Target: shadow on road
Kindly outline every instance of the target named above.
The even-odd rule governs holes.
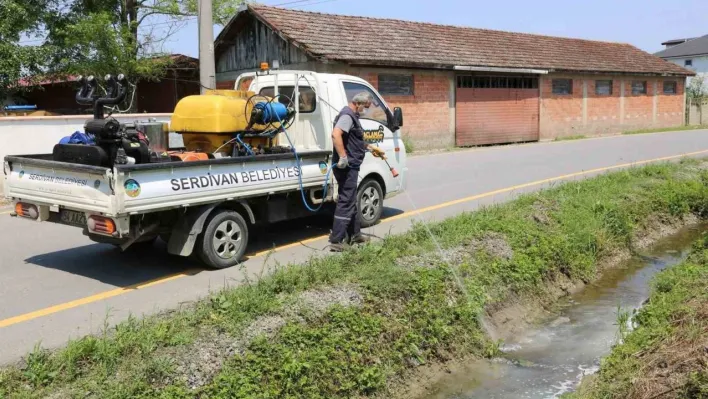
[[[157,240],[153,246],[148,248],[130,248],[125,252],[107,244],[92,244],[33,256],[24,260],[28,263],[81,276],[119,287],[127,287],[163,277],[189,271],[194,273],[209,272],[201,264],[193,259],[169,255],[164,242]],[[326,214],[322,214],[306,218],[282,222],[253,229],[251,235],[251,242],[247,251],[247,255],[320,236],[329,234],[332,224],[332,217]],[[384,208],[383,219],[403,213],[400,209]]]
[[[127,287],[163,277],[202,267],[198,263],[191,259],[167,254],[166,244],[158,240],[153,247],[144,249],[130,249],[124,253],[111,245],[101,244],[94,244],[57,251],[34,256],[24,260],[28,263],[81,276],[119,287]]]

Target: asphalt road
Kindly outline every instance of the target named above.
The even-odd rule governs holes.
[[[52,348],[66,343],[68,339],[98,331],[107,319],[110,324],[126,319],[130,315],[149,314],[194,300],[226,285],[240,284],[246,274],[257,275],[275,266],[304,261],[312,256],[327,255],[321,249],[325,247],[331,221],[319,217],[281,224],[260,232],[243,267],[214,271],[203,270],[191,260],[166,255],[164,245],[158,242],[152,252],[121,253],[110,246],[92,243],[76,228],[46,223],[40,224],[12,218],[7,214],[0,214],[0,364],[15,361],[33,348],[36,343]],[[634,163],[658,159],[675,160],[681,155],[708,156],[708,130],[612,137],[574,141],[495,147],[409,157],[409,184],[407,193],[386,201],[385,221],[368,231],[379,236],[406,231],[414,220],[436,220],[487,204],[505,201],[520,193],[536,190],[565,180],[585,178],[605,171],[627,167]],[[264,253],[275,247],[276,252]]]

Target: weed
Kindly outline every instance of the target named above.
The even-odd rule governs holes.
[[[558,137],[553,141],[569,141],[576,140],[585,139],[588,137],[584,135],[573,135],[569,136]]]
[[[511,202],[460,215],[426,227],[419,224],[403,235],[388,236],[381,242],[333,256],[313,258],[307,264],[279,268],[268,275],[237,287],[227,287],[187,308],[143,319],[132,318],[105,333],[76,340],[57,352],[33,351],[22,369],[10,367],[0,370],[0,396],[41,397],[51,392],[76,392],[65,396],[121,397],[286,397],[335,398],[385,394],[388,382],[411,368],[457,355],[498,356],[499,344],[486,337],[477,317],[485,308],[513,297],[546,295],[545,285],[562,273],[574,280],[592,280],[598,261],[619,249],[630,249],[636,236],[651,219],[669,220],[691,213],[708,216],[708,173],[697,160],[648,166],[567,183],[543,192],[523,195]],[[232,355],[222,353],[217,374],[196,390],[170,379],[180,361],[173,357],[204,337],[203,330],[239,341],[254,321],[285,314],[301,292],[342,285],[356,285],[359,296],[356,306],[334,306],[293,321],[284,317],[272,334],[255,337]],[[463,254],[428,263],[421,254],[437,253],[436,241],[446,254]],[[413,260],[403,268],[395,262],[404,255]],[[660,315],[637,315],[638,323]],[[675,292],[674,283],[663,283],[664,290]],[[460,275],[462,287],[458,287],[454,274]]]
[[[413,140],[407,135],[403,135],[402,138],[403,143],[407,153],[412,154],[415,152],[415,145]]]
[[[622,133],[626,135],[641,134],[650,133],[679,131],[696,130],[708,129],[708,126],[700,125],[694,126],[690,126],[681,125],[677,126],[661,128],[654,128],[626,131]]]
[[[577,399],[592,398],[633,398],[660,397],[670,393],[682,398],[708,398],[708,375],[705,370],[705,363],[708,359],[705,350],[708,345],[708,310],[708,293],[705,289],[708,284],[708,232],[694,246],[691,254],[686,261],[657,275],[652,284],[652,292],[648,302],[634,317],[634,330],[630,333],[626,329],[629,314],[618,311],[618,321],[622,343],[614,347],[610,355],[603,359],[597,380],[586,389],[568,397]]]

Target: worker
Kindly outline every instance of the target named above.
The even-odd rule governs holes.
[[[334,121],[335,125],[332,133],[333,145],[333,173],[338,185],[338,197],[330,240],[330,249],[335,252],[340,252],[344,250],[351,244],[362,244],[369,241],[368,237],[362,236],[357,206],[357,192],[359,168],[363,161],[367,151],[371,151],[374,156],[381,157],[386,153],[375,146],[369,145],[364,141],[363,130],[359,118],[371,104],[371,96],[366,92],[362,92],[353,96],[350,104],[344,107]],[[348,235],[350,241],[344,242]]]

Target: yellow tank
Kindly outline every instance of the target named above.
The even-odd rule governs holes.
[[[230,151],[231,145],[223,146],[223,145],[233,138],[235,133],[245,131],[248,127],[248,123],[254,103],[269,100],[265,97],[256,97],[250,104],[248,100],[256,93],[247,91],[227,90],[208,90],[202,95],[193,95],[182,98],[176,106],[171,119],[170,130],[182,134],[185,147],[189,150],[211,153],[222,147],[221,151]],[[268,145],[267,141],[255,143],[249,143],[253,140],[243,140],[252,145]],[[252,127],[257,131],[263,130],[265,126],[256,125]]]
[[[196,132],[203,133],[232,133],[245,130],[248,126],[248,121],[253,104],[247,104],[249,98],[256,93],[251,92],[231,90],[209,90],[203,95],[193,95],[182,98],[175,107],[171,120],[171,130],[180,133]]]

